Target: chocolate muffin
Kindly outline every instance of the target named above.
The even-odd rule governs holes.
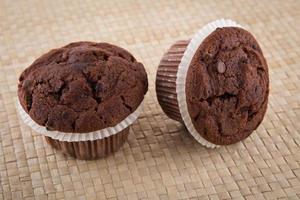
[[[260,47],[255,38],[247,31],[238,27],[218,27],[202,40],[196,51],[192,55],[185,76],[184,90],[187,109],[191,122],[190,126],[206,141],[213,144],[212,146],[233,144],[246,138],[255,130],[262,121],[267,108],[269,89],[269,84],[268,67]],[[156,82],[157,97],[163,109],[167,115],[176,120],[185,123],[182,116],[177,96],[179,87],[174,85],[179,84],[177,79],[178,75],[178,66],[181,65],[183,56],[187,50],[190,40],[176,42],[167,52],[159,65]],[[166,86],[167,79],[169,85]]]
[[[19,101],[23,109],[35,123],[46,128],[49,132],[56,131],[63,133],[79,133],[84,134],[97,131],[116,126],[137,109],[141,103],[148,89],[147,75],[142,64],[135,59],[129,52],[119,47],[106,43],[82,42],[75,42],[61,48],[52,50],[39,58],[21,74],[19,79],[18,92]],[[53,146],[61,150],[58,144],[65,145],[67,141],[59,141],[57,140]],[[97,158],[96,154],[92,156],[87,154],[79,157],[84,159]],[[65,153],[69,153],[78,158],[73,147],[70,151],[66,150]],[[121,132],[127,132],[127,136],[129,130],[125,126]],[[104,149],[109,147],[102,146],[98,148]],[[98,154],[103,156],[103,151]],[[51,141],[51,137],[46,140]],[[113,136],[110,135],[106,140]],[[82,150],[81,151],[88,151],[88,149]]]

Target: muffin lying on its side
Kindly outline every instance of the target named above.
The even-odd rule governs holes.
[[[126,139],[129,132],[129,125],[133,123],[140,111],[140,105],[147,91],[148,85],[146,72],[142,64],[138,62],[129,52],[119,47],[107,43],[77,42],[49,52],[38,59],[22,73],[19,79],[18,92],[21,116],[27,124],[37,131],[45,135],[48,143],[57,149],[61,149],[65,153],[81,159],[95,159],[106,155],[117,150],[123,143]]]
[[[226,145],[235,143],[244,139],[250,135],[258,126],[262,121],[267,108],[269,89],[269,84],[268,67],[260,47],[255,38],[249,32],[242,28],[231,20],[218,20],[209,24],[199,31],[191,40],[179,41],[172,45],[162,59],[159,65],[156,80],[156,88],[158,100],[165,113],[171,118],[184,123],[187,128],[197,141],[208,147],[215,147],[219,145]]]

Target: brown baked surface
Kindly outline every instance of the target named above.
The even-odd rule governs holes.
[[[52,50],[39,58],[20,75],[18,89],[18,94],[21,105],[34,121],[50,130],[56,130],[66,132],[77,132],[81,133],[94,131],[113,126],[122,121],[137,108],[143,99],[148,87],[147,76],[143,65],[137,61],[130,53],[119,47],[106,43],[80,42],[75,42],[61,48]]]
[[[235,143],[247,137],[256,129],[263,119],[267,106],[269,90],[269,86],[268,67],[260,47],[254,37],[248,32],[240,28],[230,27],[225,28],[218,28],[205,39],[199,47],[191,62],[187,75],[186,88],[186,93],[188,109],[194,125],[197,131],[207,140],[213,143],[222,145]]]

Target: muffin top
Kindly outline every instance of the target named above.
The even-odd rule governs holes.
[[[36,123],[47,128],[47,130],[55,130],[63,132],[72,132],[81,133],[90,132],[114,126],[120,122],[137,109],[146,94],[148,87],[147,75],[142,64],[138,62],[130,53],[119,47],[106,43],[80,42],[75,42],[61,48],[52,50],[39,58],[22,73],[19,79],[18,92],[19,101],[24,109]]]
[[[253,130],[255,130],[262,120],[266,111],[269,91],[269,86],[268,67],[260,47],[255,39],[250,33],[243,29],[234,27],[227,27],[225,28],[218,28],[207,37],[202,42],[192,60],[187,73],[186,84],[186,95],[188,110],[195,128],[201,136],[212,143],[222,145],[235,143],[249,136]]]

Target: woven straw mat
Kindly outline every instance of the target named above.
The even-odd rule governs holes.
[[[0,0],[0,184],[0,199],[153,199],[300,199],[300,193],[300,22],[300,0],[271,1],[267,0],[247,1],[228,0],[222,1],[181,1],[114,1],[64,1],[28,0],[20,1]],[[144,64],[149,78],[149,91],[146,96],[143,113],[131,128],[129,139],[118,152],[106,158],[95,161],[76,160],[52,149],[45,141],[43,137],[31,130],[19,119],[15,107],[18,77],[23,70],[42,54],[53,48],[60,47],[68,43],[80,40],[109,42],[126,48],[140,61]],[[271,86],[268,110],[263,122],[251,136],[242,142],[217,149],[207,149],[196,142],[187,132],[182,125],[168,118],[162,111],[156,99],[155,86],[155,75],[160,58],[170,45],[177,40],[191,38],[196,31],[207,23],[219,18],[229,18],[238,22],[255,35],[261,46],[269,65]]]

